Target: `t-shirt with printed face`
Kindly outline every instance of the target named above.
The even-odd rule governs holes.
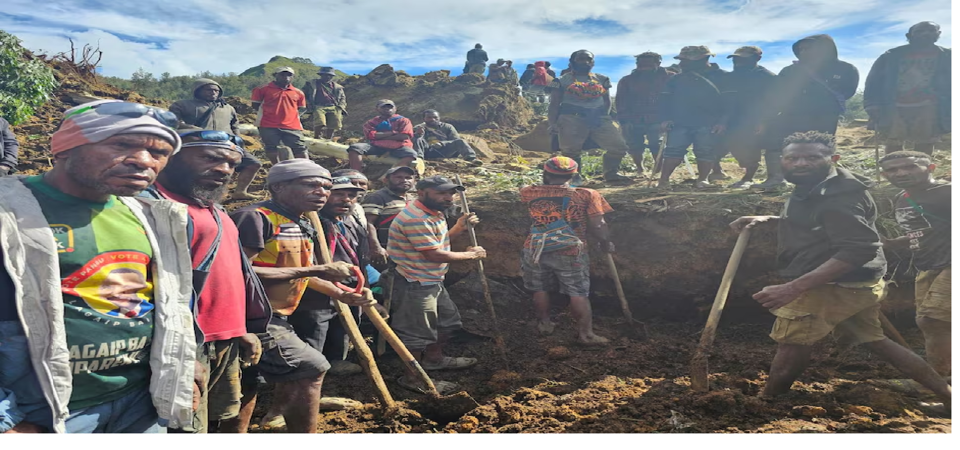
[[[548,88],[553,92],[559,90],[563,92],[563,96],[562,103],[589,109],[604,107],[604,94],[608,93],[612,86],[608,77],[600,74],[592,73],[585,75],[575,75],[571,72],[553,80]]]
[[[940,54],[939,50],[935,48],[928,50],[919,50],[908,53],[902,57],[898,68],[897,91],[897,106],[904,107],[912,107],[928,105],[936,101],[937,96],[933,88],[933,79],[936,72]]]
[[[909,246],[914,255],[913,264],[920,270],[932,270],[945,268],[950,266],[951,258],[950,218],[951,208],[950,183],[945,183],[936,185],[925,191],[910,196],[905,192],[898,197],[895,212],[896,219],[904,233],[909,239]],[[911,204],[911,200],[917,205]]]
[[[527,205],[534,226],[543,226],[561,219],[565,219],[582,242],[587,242],[587,218],[601,215],[614,211],[600,193],[592,189],[567,187],[560,185],[538,185],[521,188],[520,192],[521,202]],[[563,254],[577,254],[579,250],[575,248],[563,251]],[[531,240],[529,235],[524,244],[525,248],[531,249]],[[564,198],[569,198],[567,209],[563,210]]]
[[[64,304],[64,323],[74,387],[68,408],[75,410],[112,401],[149,384],[150,374],[149,360],[154,320],[154,281],[151,273],[153,252],[143,225],[129,209],[112,195],[105,203],[90,202],[64,193],[45,183],[40,176],[24,178],[24,183],[33,193],[41,207],[56,241],[62,282],[61,286]]]

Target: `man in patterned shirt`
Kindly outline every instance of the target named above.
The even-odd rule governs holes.
[[[533,300],[538,320],[538,329],[542,335],[549,335],[554,331],[555,325],[550,318],[549,292],[556,291],[570,296],[570,308],[577,322],[579,340],[585,344],[603,344],[609,341],[605,338],[595,335],[592,328],[592,312],[588,296],[590,288],[589,257],[586,246],[588,234],[595,238],[601,251],[613,253],[614,249],[603,215],[613,210],[599,192],[591,189],[570,187],[570,182],[578,170],[578,165],[573,159],[561,156],[549,159],[544,166],[542,185],[525,187],[520,190],[521,201],[528,206],[533,225],[523,247],[521,263],[525,287],[534,292]],[[561,245],[551,244],[558,241],[566,242]]]

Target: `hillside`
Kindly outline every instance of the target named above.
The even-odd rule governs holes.
[[[314,78],[320,66],[316,65],[308,58],[296,57],[290,58],[278,55],[273,57],[266,63],[249,68],[239,74],[242,77],[270,77],[275,69],[279,67],[292,67],[296,72],[296,80],[293,84],[300,85],[306,79]],[[339,80],[349,76],[348,74],[339,70],[335,70]]]

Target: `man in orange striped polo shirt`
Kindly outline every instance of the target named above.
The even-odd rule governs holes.
[[[450,239],[465,231],[469,222],[472,226],[480,222],[475,214],[464,215],[448,230],[446,216],[441,212],[452,206],[454,195],[465,188],[439,175],[423,179],[417,183],[418,200],[410,203],[399,213],[390,226],[387,252],[391,260],[395,262],[397,274],[392,293],[392,327],[404,344],[421,362],[424,369],[429,371],[467,368],[478,363],[475,358],[443,356],[442,346],[451,334],[462,327],[459,311],[442,284],[450,262],[484,259],[487,252],[481,247],[469,247],[463,252],[451,252]],[[398,378],[398,384],[411,390],[425,392],[411,372]],[[437,389],[442,395],[457,390],[456,383],[434,380]]]

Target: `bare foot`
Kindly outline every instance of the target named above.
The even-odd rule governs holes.
[[[556,324],[551,321],[543,322],[538,320],[537,328],[539,332],[542,336],[547,336],[551,335],[554,331]]]
[[[609,343],[609,339],[593,334],[589,334],[587,335],[582,335],[578,338],[580,343],[586,345],[601,345]]]
[[[231,195],[230,199],[233,200],[251,200],[259,198],[247,192],[236,192]]]

